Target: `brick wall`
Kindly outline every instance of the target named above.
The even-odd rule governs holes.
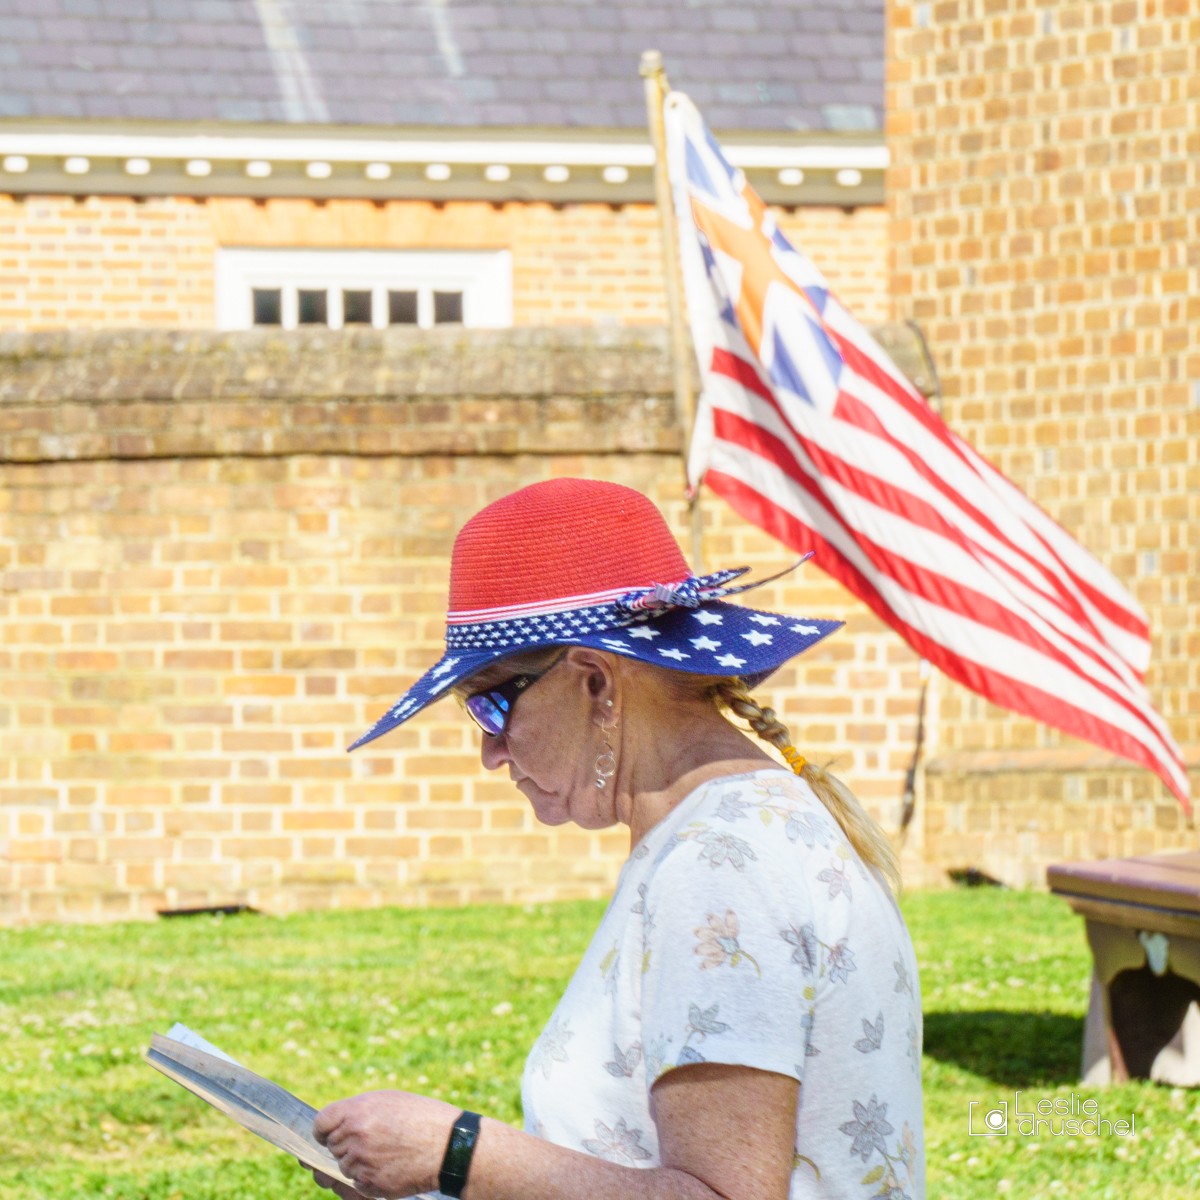
[[[262,203],[238,199],[151,198],[141,202],[119,197],[0,197],[0,327],[12,330],[155,328],[210,329],[214,326],[213,255],[218,245],[474,249],[510,248],[514,257],[514,319],[516,324],[660,323],[666,319],[656,213],[650,205],[581,205],[397,202],[272,200]],[[778,214],[784,230],[812,255],[852,310],[869,324],[887,319],[887,212],[882,208],[839,209],[801,208]]]
[[[146,916],[157,908],[244,900],[264,908],[562,898],[605,893],[629,848],[625,832],[541,828],[508,780],[481,772],[475,731],[449,701],[349,757],[346,747],[440,653],[450,546],[458,526],[480,506],[532,480],[573,473],[637,486],[657,502],[688,545],[664,333],[650,330],[387,333],[8,335],[0,341],[0,878],[0,911],[6,919]],[[893,828],[913,731],[916,667],[910,651],[828,579],[810,569],[754,594],[754,603],[807,615],[845,617],[849,628],[783,670],[760,693],[790,720],[799,747],[836,765],[885,824]],[[751,563],[763,575],[790,561],[780,546],[715,501],[706,506],[708,565]]]
[[[948,422],[1114,569],[1149,612],[1155,646],[1147,683],[1200,781],[1200,222],[1200,14],[1194,0],[1123,0],[1086,4],[1020,0],[950,0],[912,5],[894,0],[890,6],[888,124],[893,165],[887,180],[893,232],[892,289],[899,315],[922,322],[941,370]],[[951,686],[939,695],[938,758],[930,764],[925,838],[930,858],[973,861],[1014,882],[1039,878],[1047,860],[1147,852],[1196,843],[1174,800],[1150,777]]]
[[[214,239],[210,214],[203,206],[171,199],[87,198],[80,202],[65,196],[31,196],[20,199],[0,194],[0,327],[7,330],[124,327],[204,328],[213,326]]]

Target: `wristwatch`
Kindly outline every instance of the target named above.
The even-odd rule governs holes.
[[[463,1110],[456,1119],[450,1133],[438,1180],[439,1191],[446,1197],[459,1198],[466,1187],[470,1164],[479,1133],[481,1118],[479,1114]]]

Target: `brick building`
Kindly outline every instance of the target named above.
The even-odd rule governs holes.
[[[508,0],[501,4],[288,0],[187,0],[169,7],[109,0],[83,7],[60,0],[21,0],[5,7],[0,93],[0,324],[9,329],[128,328],[237,329],[257,323],[506,326],[514,324],[655,323],[664,318],[648,139],[638,58],[652,44],[662,47],[675,84],[689,89],[762,195],[787,209],[786,222],[869,319],[885,318],[887,229],[883,198],[882,72],[883,12],[877,0],[845,0],[832,11],[812,0],[764,0],[739,6]]]
[[[950,0],[890,6],[888,129],[893,161],[887,184],[892,220],[892,294],[898,316],[918,319],[927,332],[942,377],[945,419],[1114,570],[1148,611],[1154,645],[1146,684],[1186,755],[1195,796],[1200,757],[1200,210],[1200,11],[1193,0],[1116,0],[1110,3],[1030,3],[1025,0]],[[970,858],[1010,881],[1039,878],[1039,866],[1056,857],[1100,857],[1195,845],[1195,832],[1157,779],[1036,723],[1008,714],[955,687],[941,686],[936,757],[927,765],[925,848],[931,859]]]
[[[861,317],[917,319],[935,351],[947,420],[1126,580],[1150,613],[1155,648],[1148,683],[1196,775],[1200,765],[1200,263],[1200,30],[1194,0],[1032,5],[1025,0],[965,0],[889,7],[886,210],[879,133],[826,127],[878,122],[885,57],[881,13],[869,8],[505,5],[511,28],[466,5],[347,4],[335,27],[317,4],[234,0],[214,24],[71,18],[51,26],[42,2],[8,30],[21,65],[0,67],[0,153],[15,160],[0,182],[0,319],[11,332],[0,345],[0,886],[6,918],[123,916],[170,905],[243,899],[266,906],[455,902],[603,894],[628,848],[620,834],[540,829],[510,785],[479,772],[472,729],[445,703],[355,757],[341,750],[436,654],[452,533],[479,504],[549,474],[590,474],[642,488],[685,534],[658,265],[635,57],[652,41],[716,127],[759,188]],[[904,857],[909,884],[944,882],[946,868],[974,865],[1012,884],[1040,883],[1046,862],[1195,845],[1177,805],[1149,773],[992,707],[934,677],[931,740]],[[792,611],[845,617],[848,629],[764,688],[807,750],[832,759],[886,827],[895,829],[919,689],[912,652],[837,586],[809,570],[757,596]],[[782,568],[783,549],[714,501],[705,508],[709,562]],[[400,100],[385,74],[394,43],[410,51]],[[272,329],[210,332],[254,322],[257,292]],[[532,40],[521,21],[542,30],[544,57],[521,60]],[[254,274],[289,255],[293,274]]]

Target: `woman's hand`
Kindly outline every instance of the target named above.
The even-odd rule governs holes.
[[[318,1172],[314,1172],[315,1182],[336,1192],[344,1200],[356,1200],[354,1193],[391,1200],[437,1189],[437,1179],[452,1125],[460,1110],[456,1107],[434,1099],[400,1091],[380,1091],[366,1093],[326,1105],[313,1120],[314,1137],[338,1159],[340,1172],[355,1183],[355,1192]]]
[[[311,1168],[301,1161],[297,1160],[303,1168],[312,1172],[314,1182],[321,1188],[332,1191],[342,1200],[362,1200],[363,1193],[359,1192],[354,1188],[326,1175],[315,1168]]]

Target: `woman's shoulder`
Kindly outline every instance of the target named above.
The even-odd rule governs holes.
[[[715,780],[696,806],[694,817],[765,848],[827,849],[844,839],[841,828],[804,779],[785,769],[766,769],[754,773]]]
[[[723,777],[709,781],[682,803],[657,837],[640,846],[634,856],[649,858],[649,873],[664,879],[684,871],[706,868],[716,876],[728,870],[738,875],[769,873],[771,864],[781,863],[794,874],[796,853],[833,852],[846,841],[840,828],[806,782],[785,769],[768,769],[746,774]]]

